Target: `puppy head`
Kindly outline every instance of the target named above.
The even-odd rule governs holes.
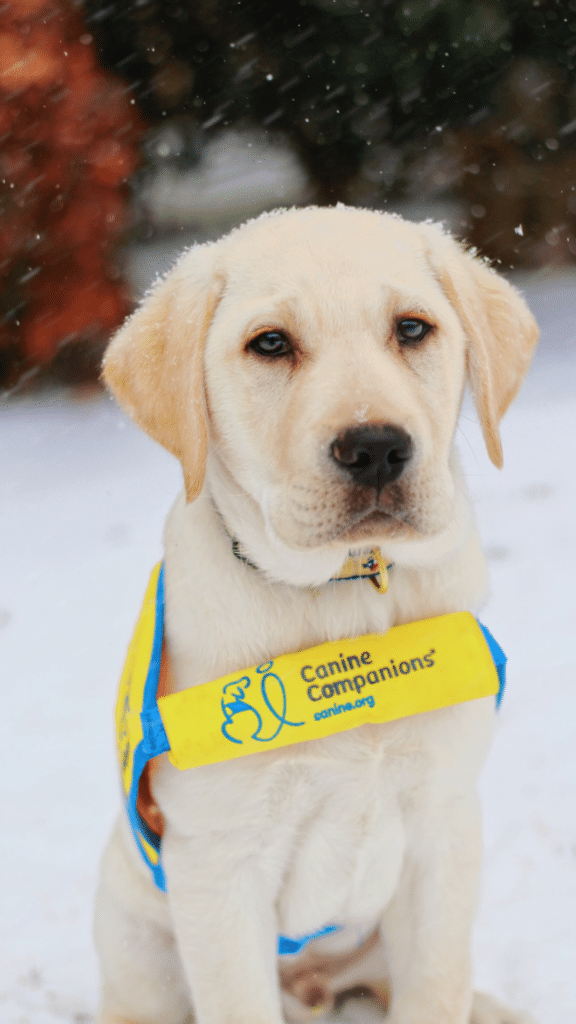
[[[150,294],[112,342],[105,359],[104,378],[135,420],[182,461],[188,502],[201,490],[208,449],[211,493],[235,533],[234,508],[251,509],[272,542],[293,551],[332,549],[344,556],[348,548],[389,541],[425,540],[452,530],[459,488],[451,444],[468,375],[490,456],[497,466],[503,462],[497,426],[528,366],[537,335],[536,325],[517,291],[432,224],[414,225],[388,215],[340,207],[277,212],[248,223],[217,243],[192,249]]]

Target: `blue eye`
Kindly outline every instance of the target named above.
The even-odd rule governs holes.
[[[400,341],[404,343],[419,343],[428,334],[432,327],[429,323],[415,318],[406,318],[397,322],[397,334]]]
[[[249,344],[248,348],[260,355],[271,357],[275,357],[285,355],[292,351],[290,343],[284,334],[278,331],[266,331],[254,338]]]

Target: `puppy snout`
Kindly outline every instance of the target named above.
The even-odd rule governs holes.
[[[413,449],[411,437],[401,428],[388,424],[367,424],[343,431],[333,442],[330,449],[332,457],[339,467],[347,471],[358,484],[379,490],[396,479],[400,475],[412,456]]]

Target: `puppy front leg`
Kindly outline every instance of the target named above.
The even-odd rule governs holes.
[[[481,856],[480,809],[476,794],[452,800],[448,805],[436,806],[420,825],[415,841],[410,844],[398,889],[385,913],[383,921],[384,940],[390,968],[391,1002],[387,1024],[468,1024],[471,1004],[471,932],[476,909]]]
[[[239,855],[231,838],[192,839],[175,834],[168,829],[163,838],[163,859],[166,873],[168,899],[181,960],[190,985],[196,1021],[200,1024],[282,1024],[279,988],[277,977],[277,929],[271,889],[253,857]]]

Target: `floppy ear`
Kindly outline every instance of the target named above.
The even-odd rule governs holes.
[[[197,246],[184,255],[175,268],[146,294],[138,308],[112,340],[104,355],[103,376],[108,386],[135,422],[179,459],[182,464],[187,500],[194,501],[203,486],[208,435],[203,376],[203,351],[204,339],[223,287],[222,277],[216,273],[216,244]]]
[[[458,314],[468,340],[467,363],[468,376],[490,460],[499,468],[504,464],[498,427],[500,420],[517,393],[530,364],[538,337],[538,327],[526,304],[515,288],[483,262],[464,249],[435,225],[420,225],[430,246],[428,257],[447,297]]]

